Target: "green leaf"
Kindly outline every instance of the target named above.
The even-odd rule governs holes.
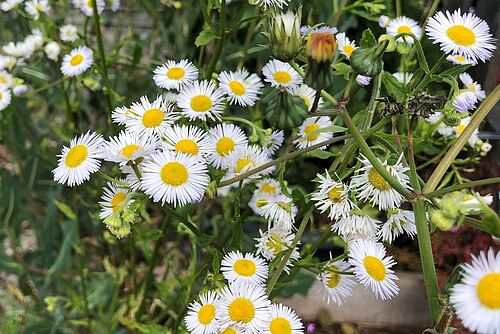
[[[500,221],[499,217],[496,212],[487,205],[482,205],[483,216],[481,222],[482,225],[484,230],[485,231],[496,237],[500,237]]]
[[[76,216],[74,212],[72,210],[67,204],[54,200],[54,202],[58,209],[69,219],[73,221],[76,221]]]
[[[220,255],[218,251],[216,249],[213,255],[212,264],[212,266],[214,274],[218,274],[219,272],[221,261]]]
[[[333,63],[332,67],[335,70],[333,74],[339,76],[341,76],[347,79],[349,75],[352,70],[351,66],[343,62]]]
[[[377,41],[371,30],[369,28],[365,30],[364,29],[360,42],[360,47],[363,48],[368,48],[373,46],[377,44]]]
[[[392,94],[400,101],[404,99],[405,95],[405,89],[401,83],[391,74],[388,72],[384,71],[382,78],[382,83],[388,94]]]
[[[460,65],[456,66],[453,66],[453,67],[442,72],[440,75],[447,75],[456,76],[466,71],[470,66],[471,65]]]
[[[172,332],[165,327],[165,326],[154,324],[142,324],[126,318],[122,318],[121,320],[120,318],[120,323],[128,328],[128,329],[135,330],[142,334],[169,334]]]
[[[298,272],[293,278],[290,282],[287,282],[283,284],[277,284],[276,287],[282,287],[282,290],[280,292],[280,296],[284,298],[289,298],[293,296],[293,295],[297,293],[301,295],[306,296],[310,288],[313,284],[316,279],[312,276],[302,272]]]
[[[198,47],[205,45],[206,45],[211,42],[211,41],[217,37],[213,31],[207,28],[206,28],[200,32],[195,41],[195,45]]]
[[[327,159],[331,157],[335,156],[335,154],[331,152],[322,150],[315,150],[308,153],[304,155],[309,158]]]

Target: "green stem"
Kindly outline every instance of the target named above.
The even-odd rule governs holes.
[[[166,213],[176,219],[181,223],[187,227],[196,237],[201,238],[202,234],[194,224],[189,221],[186,217],[184,217],[178,213],[167,204],[168,205],[163,205],[162,208],[165,212]]]
[[[206,0],[200,0],[200,6],[202,14],[204,18],[204,20],[210,28],[215,34],[218,34],[218,30],[217,29],[211,20],[208,13],[207,7]]]
[[[430,193],[435,190],[439,182],[463,147],[465,145],[472,134],[478,127],[498,101],[500,97],[500,85],[498,84],[491,94],[486,98],[473,115],[471,120],[465,129],[453,145],[448,151],[431,175],[423,189],[423,193]]]
[[[396,0],[395,3],[396,3],[395,8],[396,6],[396,15],[397,17],[401,16],[402,11],[401,6],[401,0]]]
[[[225,25],[226,19],[225,10],[225,6],[226,0],[222,0],[220,10],[220,25],[219,23],[220,38],[217,42],[216,48],[214,53],[212,56],[211,60],[207,69],[206,78],[207,80],[211,80],[212,75],[215,70],[216,65],[221,55],[225,40],[226,36]]]
[[[102,36],[101,32],[100,17],[97,8],[97,1],[92,1],[93,11],[93,16],[94,28],[96,32],[96,36],[101,66],[101,72],[103,83],[105,87],[104,92],[106,99],[107,106],[109,110],[109,118],[111,121],[111,112],[113,109],[112,94],[112,90],[108,79],[107,68],[107,63],[104,49]]]
[[[77,217],[75,220],[78,242],[78,247],[77,251],[79,259],[79,273],[84,305],[87,317],[87,325],[89,332],[92,332],[91,325],[92,321],[91,320],[91,314],[89,306],[87,290],[86,282],[84,272],[84,248],[83,243],[81,237],[81,232],[79,220]]]
[[[348,1],[349,0],[342,0],[337,8],[337,10],[335,11],[331,21],[331,26],[336,27],[337,25],[343,10],[346,5]]]
[[[254,36],[255,30],[257,26],[257,20],[252,20],[249,27],[248,28],[244,42],[242,49],[242,55],[238,63],[237,68],[237,69],[241,69],[243,66],[245,62],[248,55],[248,49],[252,40]],[[256,6],[256,10],[255,15],[258,15],[259,11],[259,6]]]
[[[496,178],[491,178],[473,181],[465,183],[455,185],[448,187],[435,191],[429,193],[425,193],[422,195],[429,199],[442,196],[448,193],[464,189],[473,188],[479,186],[494,184],[500,183],[500,177],[494,177]]]
[[[433,0],[432,4],[430,6],[427,12],[426,13],[425,18],[422,20],[421,21],[420,26],[424,28],[429,18],[430,17],[434,14],[440,2],[440,0]]]
[[[438,60],[434,66],[428,71],[419,83],[413,90],[413,92],[415,92],[425,87],[431,82],[432,78],[432,76],[438,69],[446,59],[447,55],[443,53],[443,54]]]

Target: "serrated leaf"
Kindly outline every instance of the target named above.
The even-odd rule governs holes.
[[[211,41],[217,37],[212,30],[206,28],[200,32],[195,41],[195,45],[198,47],[205,45],[206,45],[211,42]]]
[[[363,48],[369,48],[377,44],[377,41],[371,30],[369,28],[365,30],[364,29],[360,42],[360,47]]]
[[[76,221],[76,216],[72,209],[66,204],[58,201],[56,200],[54,200],[54,202],[58,209],[69,219],[73,221]]]

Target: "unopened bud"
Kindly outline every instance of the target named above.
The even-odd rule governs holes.
[[[301,9],[299,8],[298,12],[294,13],[290,10],[286,13],[271,17],[268,22],[268,34],[270,41],[269,48],[272,55],[275,58],[286,62],[292,60],[299,52],[302,45],[302,37],[300,33]]]

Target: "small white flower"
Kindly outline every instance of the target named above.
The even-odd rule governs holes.
[[[11,74],[6,71],[0,71],[0,89],[7,89],[11,87],[12,87],[13,82],[13,78]]]
[[[467,73],[463,73],[459,75],[460,82],[461,81],[468,91],[472,92],[480,102],[485,99],[486,95],[485,91],[483,90],[482,89],[481,84],[478,83],[473,80],[471,76]]]
[[[281,252],[289,250],[295,237],[294,233],[285,229],[281,226],[276,226],[264,232],[260,231],[260,238],[254,238],[257,242],[256,246],[257,254],[260,254],[269,261],[271,261]],[[289,273],[293,263],[301,257],[297,247],[295,247],[285,265],[284,272]]]
[[[36,20],[40,19],[39,18],[41,12],[42,13],[46,14],[50,12],[51,8],[50,4],[49,4],[48,0],[31,0],[27,2],[26,1],[25,8],[26,12],[32,16]]]
[[[293,203],[292,199],[282,193],[271,198],[269,203],[262,207],[263,211],[263,216],[268,220],[269,226],[280,226],[286,230],[291,231],[293,227],[295,221],[295,217],[298,211],[297,207]]]
[[[99,203],[101,210],[99,217],[100,219],[104,219],[118,212],[126,206],[127,207],[135,201],[131,199],[131,193],[130,189],[119,184],[116,184],[111,182],[107,182],[107,187],[104,188],[103,194]],[[120,182],[125,182],[125,180],[119,179]]]
[[[262,8],[267,9],[270,7],[276,7],[280,9],[281,9],[289,4],[290,0],[254,0],[253,4],[254,3],[259,6],[264,7]]]
[[[16,84],[12,89],[13,94],[16,96],[20,96],[24,94],[28,91],[28,86],[25,84]]]
[[[20,4],[25,0],[4,0],[0,5],[0,9],[5,12],[9,11],[16,8],[19,4]]]
[[[134,111],[129,107],[122,106],[118,106],[112,111],[111,116],[113,122],[119,125],[125,125],[129,119],[140,116],[138,114],[134,113]]]
[[[353,212],[346,216],[340,218],[337,222],[333,223],[331,228],[332,232],[336,233],[340,236],[347,241],[359,239],[375,239],[378,231],[382,222],[376,220],[365,214],[361,213]]]
[[[184,125],[180,126],[175,124],[174,127],[166,133],[164,147],[169,150],[179,153],[184,153],[189,155],[198,157],[203,159],[210,152],[211,146],[211,142],[205,131],[195,126],[191,125]]]
[[[5,109],[10,104],[11,100],[11,92],[6,88],[4,88],[0,87],[0,111]]]
[[[211,291],[207,293],[199,295],[199,302],[195,301],[190,304],[184,320],[188,331],[193,334],[214,334],[218,333],[218,323],[217,319],[218,315],[218,308],[219,298],[215,292]]]
[[[57,61],[60,53],[60,47],[57,42],[53,41],[50,42],[45,45],[45,46],[44,50],[48,58],[52,60]]]
[[[483,153],[487,153],[492,149],[492,145],[488,142],[484,142],[482,143],[480,148]]]
[[[240,251],[226,253],[221,262],[221,271],[224,277],[229,283],[247,285],[264,285],[268,275],[268,266],[264,259],[251,253],[242,254]]]
[[[398,209],[388,211],[388,218],[381,228],[378,233],[378,238],[387,243],[391,243],[401,234],[405,233],[412,238],[416,234],[416,230],[415,219],[413,211]]]
[[[387,26],[386,31],[388,35],[395,36],[401,33],[411,33],[415,35],[417,39],[420,39],[422,34],[422,30],[416,21],[410,18],[403,16],[402,16],[391,19]],[[413,38],[408,36],[402,36],[395,41],[400,42],[406,42],[412,44],[414,43]]]
[[[344,32],[340,33],[339,32],[336,36],[337,42],[337,46],[340,53],[340,54],[344,55],[347,59],[350,59],[350,57],[353,52],[357,48],[354,41],[349,40]]]
[[[294,142],[299,149],[309,147],[330,139],[333,138],[333,133],[330,129],[333,125],[333,124],[328,116],[321,116],[319,117],[309,117],[305,119],[303,123],[299,128],[298,134],[298,138]],[[327,148],[327,146],[323,146],[318,149],[323,150]]]
[[[263,145],[262,148],[266,155],[271,156],[280,148],[284,140],[284,134],[283,130],[273,130],[270,135],[266,137]]]
[[[75,49],[74,49],[68,54],[63,57],[61,68],[61,72],[66,76],[76,76],[83,73],[91,67],[93,63],[93,51],[86,46],[81,46]]]
[[[220,89],[226,94],[229,100],[230,104],[243,106],[243,107],[255,105],[259,95],[262,91],[263,85],[260,78],[255,74],[249,74],[246,69],[242,69],[235,72],[221,72],[218,77]]]
[[[165,64],[159,66],[154,70],[154,74],[153,79],[158,87],[166,89],[174,89],[179,90],[188,85],[192,84],[198,77],[199,72],[195,65],[191,62],[186,59],[183,59],[178,62],[171,60],[167,60]]]
[[[177,105],[181,110],[183,115],[191,120],[199,119],[205,121],[208,119],[215,120],[219,120],[222,113],[225,107],[224,104],[223,92],[217,88],[215,84],[206,80],[200,82],[196,81],[182,88],[177,98]]]
[[[269,316],[261,330],[261,334],[302,334],[304,333],[303,329],[304,327],[300,319],[295,312],[295,311],[288,307],[281,304],[272,304],[269,311]]]
[[[385,15],[381,15],[378,20],[378,23],[381,28],[386,28],[388,25],[390,21],[390,19],[389,17]]]
[[[356,82],[361,86],[366,86],[370,84],[372,78],[368,76],[364,76],[359,74],[356,77]]]
[[[228,123],[222,123],[224,124],[219,124],[209,130],[210,148],[210,153],[207,159],[215,168],[222,168],[228,165],[228,157],[234,150],[247,145],[248,140],[244,132],[236,125]]]
[[[472,60],[460,55],[453,54],[448,56],[447,56],[446,60],[451,62],[457,65],[476,65],[476,61],[474,60]]]
[[[352,269],[348,262],[340,260],[338,261],[333,261],[330,253],[330,261],[327,262],[316,278],[322,282],[324,292],[323,299],[326,299],[328,304],[332,301],[340,306],[352,293],[353,288],[356,284],[356,283],[352,276],[338,273],[341,272],[347,272]]]
[[[262,70],[266,82],[270,83],[272,87],[281,88],[285,88],[290,90],[300,85],[303,81],[302,77],[287,63],[272,59],[266,64]]]
[[[234,150],[228,157],[226,167],[230,173],[230,177],[234,177],[245,173],[256,168],[265,164],[271,161],[271,160],[263,151],[259,146],[255,145],[250,145],[246,146],[243,146]],[[255,173],[247,178],[257,178],[263,174],[268,174],[273,171],[274,167],[270,167],[262,171]]]
[[[349,187],[340,181],[338,182],[333,180],[326,170],[325,177],[318,173],[317,176],[320,179],[317,192],[313,193],[311,200],[318,202],[315,205],[322,214],[329,209],[328,217],[332,220],[336,220],[342,217],[347,217],[351,210],[358,207],[348,198],[349,191]]]
[[[96,1],[96,5],[98,14],[100,14],[103,12],[105,5],[104,0],[72,0],[75,7],[80,9],[86,16],[93,16],[93,2]]]
[[[458,112],[463,114],[468,112],[470,110],[474,110],[478,101],[476,95],[472,92],[468,90],[464,89],[465,90],[460,90],[455,93],[453,97],[452,103],[455,110]]]
[[[110,161],[118,163],[122,165],[150,155],[154,152],[158,145],[159,139],[154,136],[144,136],[138,133],[123,131],[116,136],[111,137],[104,147],[104,160]]]
[[[310,87],[305,84],[301,84],[301,85],[289,90],[289,93],[300,98],[304,101],[304,103],[308,109],[308,111],[311,111],[313,106],[314,101],[316,96],[316,91]],[[320,109],[323,103],[323,101],[321,97],[316,108]]]
[[[393,75],[398,81],[400,83],[404,85],[407,85],[411,80],[413,76],[413,73],[403,72],[395,72],[397,73],[393,73]]]
[[[62,41],[69,42],[75,42],[78,37],[77,31],[77,27],[71,24],[67,24],[60,27],[60,38]]]
[[[122,0],[109,0],[111,10],[114,12],[118,11],[120,9],[121,1]]]

